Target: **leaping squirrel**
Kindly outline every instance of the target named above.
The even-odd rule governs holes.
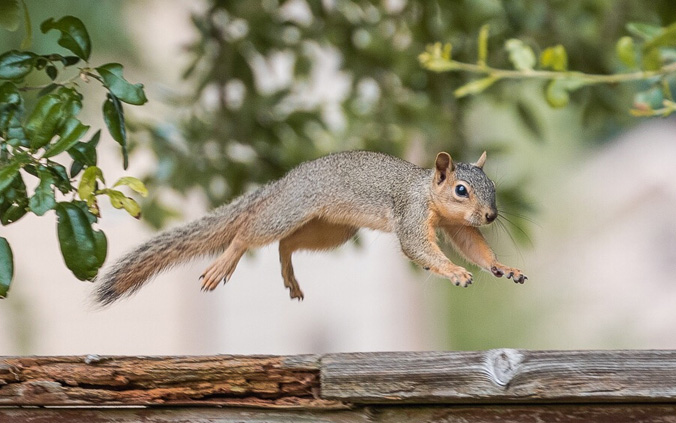
[[[294,252],[300,250],[328,250],[345,243],[362,227],[395,233],[406,256],[427,270],[450,279],[455,285],[465,287],[472,283],[472,275],[466,269],[451,262],[437,246],[436,228],[442,229],[455,247],[467,260],[498,277],[504,276],[522,284],[527,278],[521,270],[500,263],[477,227],[494,222],[498,215],[495,199],[495,185],[482,170],[486,157],[485,151],[474,164],[453,162],[450,155],[444,152],[437,154],[434,169],[420,168],[408,162],[385,154],[363,151],[349,151],[333,154],[303,163],[289,172],[285,176],[212,211],[203,217],[185,225],[161,233],[125,255],[99,278],[95,299],[106,305],[135,292],[159,272],[199,256],[220,254],[201,276],[202,289],[210,291],[230,279],[241,257],[248,249],[260,247],[278,241],[282,276],[291,298],[302,300],[304,296],[295,277],[291,259]]]

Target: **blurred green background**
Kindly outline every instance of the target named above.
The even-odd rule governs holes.
[[[299,163],[337,150],[362,149],[384,151],[429,167],[437,151],[449,151],[456,160],[472,161],[488,149],[488,174],[498,182],[499,205],[508,221],[488,231],[489,240],[512,261],[520,262],[519,253],[539,249],[533,231],[547,231],[539,224],[544,195],[556,177],[565,179],[575,163],[642,120],[628,115],[635,92],[648,88],[645,83],[590,87],[573,93],[571,104],[563,110],[552,110],[542,97],[544,82],[500,82],[477,97],[454,98],[453,91],[470,80],[472,75],[450,73],[436,74],[423,69],[416,58],[429,42],[452,42],[454,59],[475,62],[479,27],[490,24],[488,63],[496,67],[510,67],[503,45],[508,38],[519,38],[536,50],[560,43],[567,48],[569,68],[602,75],[622,69],[614,50],[617,39],[626,34],[627,22],[642,22],[663,26],[676,21],[676,9],[672,0],[637,1],[581,0],[552,1],[518,0],[432,1],[420,0],[357,1],[343,0],[309,1],[300,0],[212,1],[186,7],[186,2],[148,2],[149,8],[138,2],[26,1],[35,28],[46,18],[70,14],[79,17],[89,29],[96,56],[122,62],[130,73],[130,80],[145,83],[150,103],[141,110],[128,110],[132,141],[132,166],[136,156],[153,157],[154,165],[142,175],[153,193],[144,205],[145,221],[158,228],[181,212],[165,200],[168,191],[185,195],[197,189],[205,194],[211,206],[220,205],[245,191],[280,176]],[[476,286],[469,290],[447,289],[429,308],[446,323],[440,335],[448,347],[456,349],[559,346],[537,339],[539,318],[552,304],[531,299],[520,308],[523,290],[502,282],[499,287],[484,290]],[[129,8],[135,10],[135,19],[150,26],[163,16],[143,13],[176,6],[180,3],[192,32],[181,48],[153,53],[138,47],[142,33],[129,31]],[[17,47],[23,37],[22,31],[1,33],[0,52]],[[40,51],[43,43],[55,43],[56,34],[35,35],[33,50]],[[483,283],[495,283],[489,276],[479,276]]]

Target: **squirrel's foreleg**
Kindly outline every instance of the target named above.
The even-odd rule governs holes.
[[[507,278],[511,278],[518,283],[523,283],[527,278],[521,270],[504,265],[497,260],[496,256],[481,233],[478,228],[474,227],[459,225],[442,225],[442,228],[448,236],[456,249],[460,253],[468,260],[485,270],[490,272],[497,277],[502,277],[504,274]]]
[[[397,235],[401,243],[402,250],[407,257],[424,268],[449,279],[453,283],[457,286],[466,287],[472,283],[474,277],[466,269],[451,262],[440,249],[436,243],[436,234],[433,226],[428,221],[415,227],[404,226],[397,229]]]

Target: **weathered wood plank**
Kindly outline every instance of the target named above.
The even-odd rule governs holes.
[[[617,402],[676,401],[676,351],[550,351],[493,350],[482,352],[362,353],[326,355],[322,358],[321,373],[321,390],[323,398],[356,403],[458,403],[462,404],[481,403],[592,402]]]
[[[646,423],[651,422],[676,423],[676,405],[661,404],[607,405],[588,404],[548,405],[514,405],[505,406],[486,405],[468,406],[400,406],[394,407],[380,406],[358,407],[351,410],[316,410],[315,411],[243,408],[232,407],[222,408],[152,408],[46,409],[42,408],[26,409],[15,408],[5,409],[0,408],[0,421],[16,423],[57,423],[61,422],[76,423],[134,423],[138,422],[153,423],[306,423],[314,422],[321,423],[433,423],[442,422],[465,423],[539,423],[543,422],[598,423]]]
[[[0,406],[160,406],[177,405],[198,407],[213,406],[311,409],[320,411],[358,406],[362,404],[435,404],[640,403],[660,402],[676,404],[676,351],[540,351],[495,350],[483,352],[364,353],[309,356],[95,357],[0,357]]]
[[[330,407],[336,404],[319,399],[319,360],[313,356],[282,357],[262,356],[127,357],[7,357],[0,359],[0,405],[22,406],[33,405],[56,405],[61,406],[84,405],[158,405],[175,404],[245,405],[277,407]]]

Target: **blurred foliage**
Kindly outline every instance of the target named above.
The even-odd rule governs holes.
[[[17,1],[2,1],[2,10],[5,15],[0,24],[4,30],[15,31],[23,24],[25,33],[20,50],[11,50],[0,54],[0,224],[4,226],[14,223],[30,212],[40,217],[52,210],[56,212],[58,240],[65,263],[78,279],[85,280],[94,278],[106,258],[107,242],[104,233],[94,227],[100,216],[97,197],[106,194],[114,207],[124,209],[135,217],[140,217],[140,208],[136,202],[113,187],[124,185],[145,195],[145,188],[140,180],[132,177],[121,178],[110,188],[106,187],[102,170],[97,165],[100,130],[95,132],[88,141],[82,141],[91,127],[80,122],[79,114],[83,106],[82,82],[98,81],[106,91],[103,107],[103,118],[109,131],[122,148],[123,168],[127,168],[127,141],[122,103],[141,105],[147,101],[141,84],[131,84],[124,79],[121,64],[109,63],[93,68],[89,63],[92,47],[88,32],[81,20],[73,16],[65,16],[57,20],[49,18],[39,26],[41,33],[58,32],[57,44],[68,52],[65,56],[58,51],[42,54],[29,50],[32,43],[31,18],[24,4]],[[7,239],[0,236],[0,298],[7,296],[14,273],[13,254]]]
[[[588,74],[612,74],[625,66],[615,53],[616,41],[627,34],[627,22],[645,22],[659,27],[676,19],[676,9],[669,0],[651,2],[651,8],[634,1],[579,0],[543,2],[531,0],[426,1],[420,0],[375,1],[357,0],[329,0],[320,2],[265,0],[261,2],[212,1],[205,12],[191,16],[198,36],[187,50],[193,61],[183,75],[194,88],[194,97],[179,101],[183,114],[178,125],[146,125],[138,121],[134,128],[147,131],[160,165],[146,182],[172,187],[184,194],[194,187],[203,189],[213,207],[228,201],[249,188],[279,177],[300,162],[334,151],[353,149],[377,150],[405,157],[413,151],[425,151],[431,161],[436,151],[449,150],[457,160],[474,160],[483,148],[499,154],[509,151],[509,138],[500,144],[468,145],[465,120],[474,103],[471,96],[456,96],[459,90],[480,91],[487,86],[466,86],[475,79],[470,73],[432,73],[421,67],[416,57],[430,44],[439,41],[452,44],[454,60],[470,63],[481,62],[504,68],[518,59],[519,53],[543,58],[543,66],[556,70],[564,66]],[[599,85],[570,93],[570,101],[585,109],[580,121],[572,123],[587,128],[588,142],[600,139],[635,121],[625,111],[635,90],[649,88],[649,82],[640,87]],[[507,80],[482,93],[500,104],[508,105],[536,137],[542,135],[531,98],[522,94],[518,82]],[[501,184],[502,205],[520,214],[527,210],[523,186]],[[159,227],[168,214],[161,202],[151,194],[146,216]],[[558,47],[542,51],[539,46],[565,46],[565,58]],[[503,49],[504,41],[513,39],[510,50]]]
[[[476,63],[465,63],[452,59],[452,44],[438,42],[427,47],[426,51],[419,56],[420,63],[427,69],[438,72],[467,72],[481,75],[481,78],[473,80],[453,91],[458,98],[468,95],[478,95],[500,80],[547,80],[544,96],[548,104],[555,109],[569,105],[570,93],[579,89],[593,85],[644,82],[652,85],[635,95],[634,104],[631,114],[635,116],[667,116],[676,111],[676,104],[673,100],[671,86],[676,78],[676,23],[663,27],[640,23],[628,23],[627,28],[638,40],[628,36],[621,37],[615,44],[615,51],[620,62],[630,70],[611,74],[590,74],[568,69],[568,56],[565,48],[561,44],[543,49],[539,57],[539,68],[535,68],[538,62],[532,48],[518,39],[508,39],[504,46],[514,69],[499,69],[488,65],[486,61],[488,50],[488,25],[482,26],[478,38],[478,57]],[[650,98],[653,92],[657,92],[658,98]]]

